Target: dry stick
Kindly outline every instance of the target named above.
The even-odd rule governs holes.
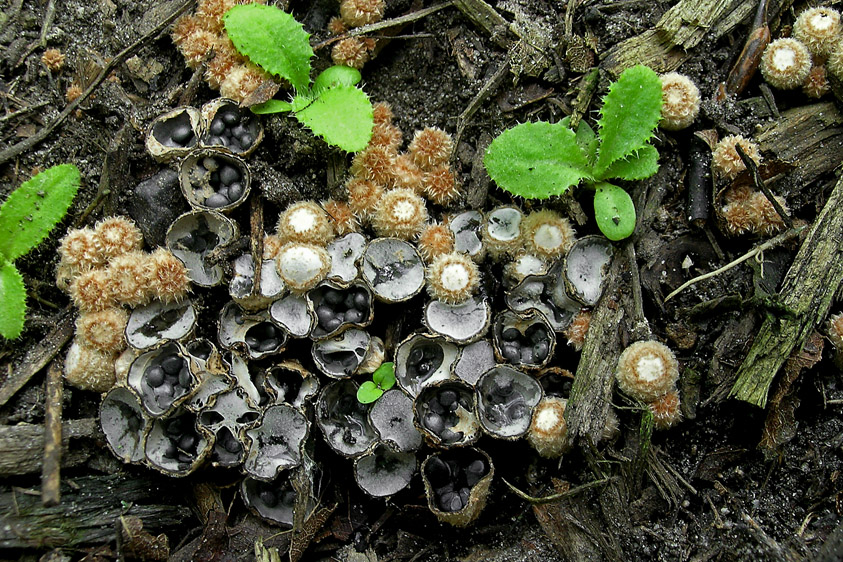
[[[736,143],[735,148],[738,154],[744,163],[752,178],[755,186],[762,191],[784,222],[788,229],[793,229],[793,223],[788,213],[783,208],[760,176],[756,163],[746,153],[740,145]]]
[[[63,397],[62,370],[57,361],[53,360],[47,372],[46,385],[46,407],[44,424],[45,430],[42,476],[42,502],[45,507],[57,506],[60,501],[60,472],[62,449],[62,403]]]
[[[155,37],[188,8],[192,5],[194,0],[187,0],[169,16],[162,21],[158,26],[116,55],[103,69],[81,96],[66,106],[64,110],[48,125],[40,130],[34,135],[0,152],[0,166],[33,147],[44,140],[85,100],[90,96],[99,85],[109,76],[112,71],[141,47],[145,43]]]
[[[252,196],[250,207],[250,221],[251,235],[250,246],[254,270],[251,296],[258,297],[261,295],[261,280],[263,260],[264,236],[264,228],[263,203],[259,195]]]
[[[782,233],[762,244],[756,247],[733,261],[718,269],[694,278],[688,281],[669,294],[664,300],[665,303],[687,288],[701,281],[717,276],[747,260],[758,255],[763,252],[779,245],[799,234],[807,227],[802,225],[802,227],[792,228]]]
[[[455,1],[449,0],[448,1],[398,17],[355,28],[335,37],[330,38],[315,45],[312,49],[315,51],[341,40],[352,37],[363,35],[370,32],[393,27],[416,21],[443,9],[452,6]]]
[[[614,477],[597,480],[581,485],[564,492],[541,497],[530,496],[516,487],[505,479],[502,479],[505,484],[519,497],[533,504],[539,505],[553,502],[568,498],[593,488],[601,486],[610,482]]]
[[[779,299],[782,306],[793,313],[788,315],[765,319],[747,355],[738,369],[736,381],[730,392],[730,396],[760,407],[766,406],[768,390],[774,378],[794,350],[799,350],[818,325],[827,315],[843,280],[843,253],[839,250],[843,242],[843,177],[837,183],[800,247],[781,285]]]

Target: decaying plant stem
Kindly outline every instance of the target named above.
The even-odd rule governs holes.
[[[769,388],[774,378],[794,349],[801,348],[807,338],[827,315],[843,277],[843,253],[840,249],[843,242],[843,177],[836,185],[806,237],[784,279],[780,292],[781,304],[787,309],[793,311],[793,315],[788,317],[766,318],[749,352],[738,370],[737,380],[729,395],[760,407],[766,406]]]
[[[63,391],[62,370],[58,361],[54,359],[47,371],[46,384],[46,401],[44,427],[44,446],[42,472],[42,504],[47,507],[58,505],[60,498],[60,470],[62,451],[62,407]]]

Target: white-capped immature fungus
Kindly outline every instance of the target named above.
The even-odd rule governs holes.
[[[796,88],[802,85],[807,77],[812,65],[811,54],[803,43],[793,38],[780,38],[770,43],[763,52],[760,65],[761,72],[765,80],[772,86],[778,89],[787,90]]]
[[[553,396],[547,396],[541,400],[535,408],[530,427],[527,434],[527,439],[540,455],[546,458],[559,458],[565,450],[567,442],[567,427],[564,416],[567,400]]]
[[[840,13],[833,8],[823,6],[806,9],[799,15],[793,25],[793,37],[803,43],[814,56],[828,56],[833,48],[835,40],[840,36],[841,28]]]
[[[681,418],[680,399],[677,389],[672,389],[663,396],[649,403],[648,406],[653,415],[654,427],[658,430],[665,430],[675,425]]]
[[[661,113],[662,119],[659,126],[665,130],[674,131],[683,129],[691,125],[697,117],[700,107],[700,93],[695,83],[686,76],[675,72],[671,72],[660,76],[662,87],[662,106]]]
[[[148,257],[148,281],[153,295],[163,302],[179,301],[185,297],[190,287],[190,280],[187,268],[179,259],[168,250],[159,248]]]
[[[105,260],[109,260],[115,257],[134,251],[140,250],[143,243],[143,237],[139,228],[133,221],[121,216],[113,216],[102,220],[95,226],[95,242],[98,250]]]
[[[479,285],[479,271],[476,263],[465,254],[456,252],[440,255],[433,259],[426,272],[428,292],[432,298],[439,300],[447,304],[459,304],[471,297]]]
[[[623,392],[632,398],[647,402],[652,402],[662,397],[674,388],[679,375],[678,370],[678,363],[672,351],[665,345],[656,341],[640,341],[632,344],[623,351],[618,360],[615,374],[618,385]]]
[[[548,264],[544,259],[531,253],[522,251],[517,253],[515,257],[504,265],[504,276],[506,281],[513,286],[519,284],[529,275],[542,275],[547,273]]]
[[[71,345],[65,358],[64,369],[64,379],[71,385],[79,389],[103,393],[108,391],[114,386],[116,377],[114,363],[114,355],[88,346],[76,339]]]
[[[839,80],[843,80],[843,36],[836,38],[825,65],[828,71]]]
[[[328,213],[314,201],[301,201],[291,205],[280,215],[277,226],[277,234],[284,241],[290,241],[303,242],[318,245],[325,245],[336,235]]]
[[[76,322],[76,335],[82,343],[103,352],[112,353],[118,352],[126,347],[124,332],[128,319],[128,313],[120,308],[109,308],[101,311],[80,314]]]
[[[425,196],[429,201],[439,205],[448,205],[456,200],[461,192],[455,176],[448,165],[442,165],[424,173],[422,180],[422,189]]]
[[[445,254],[451,253],[454,249],[455,239],[454,235],[450,228],[445,224],[439,223],[432,223],[425,226],[419,235],[417,245],[419,252],[426,263],[430,263],[435,257]]]
[[[263,259],[265,260],[274,259],[280,249],[285,243],[279,236],[270,234],[264,235],[263,250]]]
[[[67,265],[72,270],[79,272],[85,271],[102,266],[104,262],[97,243],[97,239],[94,229],[86,228],[70,230],[60,241],[58,250],[62,263]]]
[[[304,293],[315,286],[324,279],[330,269],[331,259],[324,247],[311,244],[296,242],[289,242],[280,248],[276,255],[276,265],[279,275],[289,289],[298,294]]]
[[[420,233],[427,221],[428,214],[425,202],[421,197],[411,190],[407,189],[393,189],[384,193],[378,202],[372,220],[372,225],[377,235],[385,237],[394,237],[409,240]]]
[[[546,208],[529,214],[523,219],[521,226],[524,246],[528,252],[545,259],[553,260],[562,257],[572,245],[575,239],[575,233],[568,220],[562,217],[557,213]]]
[[[712,165],[714,169],[718,174],[727,179],[733,179],[747,168],[734,146],[740,145],[741,149],[757,164],[761,163],[762,159],[758,145],[754,142],[747,139],[740,135],[728,135],[720,140],[716,145],[712,155]]]
[[[453,142],[449,134],[439,128],[433,127],[427,127],[421,130],[415,132],[414,137],[409,145],[408,150],[417,166],[426,171],[434,169],[447,163],[453,149]]]

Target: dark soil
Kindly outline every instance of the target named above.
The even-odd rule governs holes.
[[[778,313],[756,297],[775,292],[799,244],[764,253],[764,280],[754,259],[688,291],[666,306],[662,298],[686,280],[724,265],[753,247],[759,239],[725,237],[712,219],[705,231],[688,225],[685,215],[689,133],[658,135],[661,169],[656,176],[629,187],[637,202],[649,202],[635,239],[646,316],[655,336],[676,349],[681,364],[684,420],[672,430],[654,433],[648,454],[641,455],[640,410],[619,409],[622,433],[615,442],[595,449],[583,443],[559,462],[539,460],[526,443],[482,440],[477,444],[494,458],[497,473],[485,512],[467,531],[441,524],[428,512],[420,479],[389,501],[368,499],[351,480],[351,462],[335,456],[320,442],[317,451],[333,475],[335,510],[316,532],[303,560],[549,561],[554,560],[843,560],[843,539],[831,535],[841,522],[843,453],[843,387],[828,344],[819,363],[803,371],[792,387],[794,419],[782,418],[783,445],[773,450],[759,450],[766,411],[726,397],[750,344],[766,315]],[[162,168],[144,151],[144,134],[152,118],[177,104],[192,76],[166,32],[145,45],[40,144],[0,166],[0,198],[38,171],[66,161],[79,166],[83,185],[67,219],[37,250],[17,262],[31,295],[26,331],[19,340],[0,343],[0,379],[22,368],[23,357],[70,310],[67,296],[54,286],[57,242],[68,228],[89,225],[105,215],[126,213],[136,185]],[[49,1],[6,0],[0,14],[0,150],[24,140],[52,122],[66,105],[65,91],[72,82],[87,84],[110,58],[155,26],[175,6],[173,2],[150,0],[105,0],[56,2],[54,20],[46,29],[46,47],[59,48],[66,57],[64,70],[52,74],[39,62],[45,47],[38,44]],[[456,133],[459,116],[507,57],[507,52],[452,6],[404,27],[363,70],[364,88],[373,100],[390,102],[406,142],[416,129],[432,125]],[[145,521],[147,530],[168,535],[173,560],[251,559],[256,539],[284,548],[288,537],[254,521],[231,488],[238,475],[204,470],[176,483],[145,468],[123,465],[109,454],[101,435],[72,442],[85,457],[62,471],[65,494],[72,494],[76,479],[118,474],[168,487],[167,503],[185,508],[180,525]],[[574,108],[581,76],[563,50],[565,3],[536,0],[490,1],[509,22],[522,17],[549,33],[553,63],[536,76],[508,74],[467,122],[453,161],[473,206],[486,209],[513,199],[491,183],[482,167],[482,154],[491,139],[510,126],[529,120],[558,121]],[[267,224],[273,224],[279,208],[296,199],[323,199],[343,192],[332,172],[347,167],[350,157],[316,139],[287,116],[265,118],[266,137],[249,162],[256,182],[267,198]],[[670,3],[603,0],[574,8],[573,31],[589,41],[598,61],[613,45],[652,28]],[[750,16],[728,36],[702,40],[679,70],[698,82],[703,98],[710,101],[750,31]],[[113,560],[120,549],[111,535],[97,543],[0,541],[0,558],[27,560]],[[723,135],[738,131],[749,136],[774,119],[748,103],[706,101],[695,129],[716,128]],[[794,218],[812,223],[836,181],[834,172],[826,172],[806,186],[786,178],[772,189],[786,196]],[[0,424],[44,423],[44,374],[42,370],[0,410]],[[609,476],[615,480],[558,503],[533,507],[510,490],[503,480],[537,497],[554,493],[553,482],[576,486]],[[289,8],[319,39],[327,38],[322,26],[337,11],[333,1],[291,1]],[[589,200],[579,195],[549,204],[573,218],[578,234],[596,233]],[[64,420],[96,417],[99,396],[67,387],[64,391]],[[228,518],[207,521],[201,504],[208,484],[216,488]],[[39,474],[8,474],[1,491],[39,490]],[[206,295],[202,332],[213,338],[219,290]],[[578,357],[560,338],[556,363],[576,372]],[[691,306],[727,296],[741,296],[705,314],[688,315]],[[779,110],[814,103],[802,95],[776,93]],[[420,7],[408,0],[387,0],[387,19]],[[201,84],[189,102],[196,107],[218,95]],[[758,98],[761,80],[757,76],[740,99]],[[329,65],[329,48],[317,52],[316,69]],[[619,293],[628,294],[635,280],[624,271]],[[785,9],[774,27],[792,23],[794,12]],[[418,326],[409,306],[404,334]],[[20,515],[11,508],[0,516],[9,525]],[[617,329],[624,346],[632,338],[626,325]],[[597,91],[602,96],[611,77],[603,73]],[[570,543],[573,536],[591,537],[587,546]],[[233,215],[247,225],[245,211]]]

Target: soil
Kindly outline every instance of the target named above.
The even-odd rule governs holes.
[[[618,295],[629,295],[640,278],[644,313],[654,336],[678,351],[684,419],[674,428],[641,438],[641,412],[613,394],[622,429],[618,438],[594,447],[582,441],[559,461],[541,460],[523,440],[510,443],[483,438],[476,445],[494,458],[496,474],[484,513],[464,531],[438,522],[427,509],[420,479],[388,501],[368,498],[353,484],[351,463],[316,445],[333,482],[324,506],[337,506],[314,531],[301,560],[553,561],[558,560],[842,560],[843,458],[843,387],[830,343],[786,388],[785,405],[768,405],[766,410],[727,397],[739,367],[766,317],[782,313],[767,296],[775,294],[799,247],[799,239],[762,254],[763,270],[755,259],[697,285],[665,305],[664,296],[690,278],[720,267],[758,245],[759,237],[727,237],[714,217],[700,230],[685,219],[690,132],[658,134],[661,169],[654,177],[627,186],[637,202],[647,205],[633,240],[639,276],[622,267],[613,283]],[[0,198],[39,170],[68,161],[79,166],[83,185],[67,218],[44,243],[17,263],[30,293],[27,327],[20,340],[0,342],[0,381],[25,370],[30,353],[70,311],[69,298],[54,285],[57,242],[69,228],[92,224],[105,215],[128,213],[135,186],[163,168],[144,151],[144,135],[151,118],[177,105],[184,95],[195,107],[219,95],[202,83],[195,91],[185,90],[193,75],[166,32],[146,42],[41,142],[0,166]],[[158,24],[177,3],[151,0],[36,1],[6,0],[0,16],[0,151],[25,140],[55,120],[67,103],[64,93],[71,83],[88,84],[111,58]],[[572,33],[586,40],[585,65],[564,50],[566,4],[539,0],[501,0],[489,3],[509,22],[531,22],[547,40],[550,63],[534,75],[508,73],[466,122],[452,162],[467,192],[466,205],[486,210],[513,199],[490,182],[481,164],[486,145],[506,128],[528,120],[558,121],[574,109],[585,69],[622,41],[651,29],[672,4],[639,1],[572,3]],[[457,132],[463,112],[509,57],[499,37],[491,37],[453,5],[404,26],[363,70],[363,87],[372,100],[390,102],[406,143],[424,125]],[[145,518],[145,530],[168,536],[171,560],[252,560],[256,539],[285,550],[290,536],[251,517],[235,493],[237,474],[202,471],[177,482],[143,467],[124,465],[111,456],[100,433],[71,442],[80,455],[62,469],[63,495],[72,494],[87,478],[111,476],[149,482],[149,490],[167,489],[166,504],[180,508],[181,520]],[[343,186],[334,173],[347,167],[350,157],[318,140],[285,115],[265,118],[266,138],[249,160],[255,183],[264,194],[267,225],[291,200],[341,196]],[[710,101],[751,31],[751,13],[730,34],[706,37],[688,52],[680,70],[696,81],[706,101],[694,129],[753,135],[777,118],[756,110],[763,81],[756,75],[738,101]],[[0,560],[110,560],[133,553],[110,532],[94,540],[38,540],[31,528],[31,536],[0,540]],[[803,185],[790,173],[770,187],[786,197],[793,218],[812,225],[835,183],[835,164]],[[45,368],[33,376],[0,410],[2,426],[45,423]],[[287,7],[319,40],[328,38],[323,27],[338,9],[332,0],[291,1]],[[571,218],[579,235],[597,233],[586,192],[546,203]],[[99,396],[65,386],[64,421],[97,417]],[[516,495],[503,480],[533,496],[543,496],[605,478],[610,481],[557,502],[533,505]],[[0,494],[39,491],[39,473],[7,474]],[[221,288],[202,296],[203,320],[198,332],[215,337],[214,303],[226,296]],[[773,37],[786,30],[802,6],[771,5]],[[59,48],[66,58],[63,70],[50,73],[40,61],[45,47]],[[774,93],[779,111],[817,103],[798,93]],[[577,372],[579,356],[560,339],[556,364]],[[612,75],[604,71],[585,117],[591,123]],[[387,0],[386,19],[421,8],[408,0]],[[780,445],[759,447],[769,409],[780,423],[771,425]],[[613,326],[620,347],[635,339],[632,326]],[[203,507],[211,488],[223,507],[211,518]],[[322,48],[313,63],[318,70],[329,65],[329,48]],[[9,527],[22,515],[11,508],[0,516]],[[707,312],[690,314],[694,304],[719,302]],[[541,206],[537,202],[515,201],[527,210]],[[403,329],[405,335],[419,324],[412,318]],[[247,226],[246,210],[232,216]]]

